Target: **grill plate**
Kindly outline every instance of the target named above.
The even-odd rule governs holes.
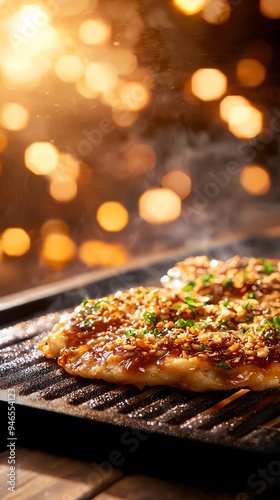
[[[101,381],[92,381],[69,375],[52,360],[46,360],[43,355],[36,347],[38,341],[53,326],[65,309],[57,308],[62,302],[69,308],[76,305],[86,296],[100,296],[97,291],[102,289],[102,295],[117,289],[140,284],[158,284],[160,278],[173,263],[187,256],[187,252],[168,261],[152,263],[148,266],[128,270],[117,276],[110,276],[98,281],[92,282],[82,287],[62,290],[45,297],[44,301],[36,299],[36,293],[28,303],[29,307],[33,306],[33,317],[26,321],[15,322],[16,317],[20,316],[24,302],[14,302],[10,307],[2,308],[2,320],[13,322],[12,326],[4,326],[0,335],[0,400],[7,401],[9,387],[15,389],[17,404],[37,409],[140,430],[150,433],[162,434],[190,440],[263,453],[280,453],[280,391],[274,390],[255,392],[244,390],[204,393],[200,394],[164,387],[156,387],[140,390],[132,386],[119,386]],[[236,253],[232,245],[210,249],[200,249],[199,254],[219,258],[226,258]],[[256,254],[258,240],[247,240],[248,249],[243,254]],[[257,254],[274,257],[273,253],[258,250]],[[45,314],[44,307],[52,311]]]

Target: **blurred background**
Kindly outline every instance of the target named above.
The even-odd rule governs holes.
[[[280,153],[280,1],[272,0],[49,0],[42,1],[0,0],[0,96],[0,292],[2,296],[96,270],[120,267],[140,256],[163,253],[240,233],[280,235],[280,171],[279,167]]]

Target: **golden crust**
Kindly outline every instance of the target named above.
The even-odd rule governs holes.
[[[173,284],[172,279],[162,279],[163,287],[141,287],[117,292],[101,299],[86,300],[69,315],[62,317],[60,321],[38,347],[49,358],[54,358],[68,373],[88,378],[102,379],[119,384],[133,384],[141,388],[146,386],[165,385],[193,391],[225,390],[235,388],[246,388],[257,390],[280,387],[280,322],[279,263],[257,259],[242,259],[236,255],[234,259],[213,265],[206,257],[195,257],[175,266],[176,273],[180,269],[180,286]],[[222,285],[223,292],[216,293],[216,285]],[[216,273],[208,272],[215,267]]]

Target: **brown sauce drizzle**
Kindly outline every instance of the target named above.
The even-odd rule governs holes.
[[[84,346],[85,350],[81,353],[96,363],[103,363],[110,359],[110,355],[115,355],[120,357],[120,365],[127,372],[135,373],[144,369],[150,365],[156,365],[160,368],[166,356],[177,358],[200,356],[204,360],[213,365],[220,363],[226,363],[229,367],[234,367],[240,364],[253,364],[259,367],[265,368],[271,363],[275,362],[280,363],[280,349],[276,347],[279,343],[277,337],[272,341],[268,355],[265,357],[255,357],[253,360],[242,351],[234,352],[227,350],[233,344],[232,335],[225,331],[224,341],[221,345],[211,340],[205,348],[195,349],[192,344],[198,347],[196,335],[189,332],[187,343],[178,336],[175,343],[170,333],[161,338],[158,344],[155,348],[151,345],[146,349],[138,345],[134,338],[131,341],[127,338],[126,344],[131,345],[131,350],[124,347],[122,343],[119,344],[114,341],[118,335],[117,331],[121,323],[120,318],[111,318],[107,321],[101,321],[95,322],[94,327],[83,330],[79,328],[78,323],[72,325],[67,332],[66,352],[65,349],[59,359],[59,365],[64,366],[67,362],[68,358],[72,355],[73,348]],[[242,338],[238,342],[242,343]]]

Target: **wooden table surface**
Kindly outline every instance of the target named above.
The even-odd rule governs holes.
[[[17,500],[21,499],[34,500],[88,500],[92,499],[99,500],[236,500],[236,496],[226,493],[214,491],[207,491],[182,484],[165,480],[142,474],[134,474],[124,475],[121,470],[113,468],[108,472],[102,468],[87,462],[27,448],[16,448],[16,472],[15,487],[13,492],[8,489],[11,485],[7,482],[10,478],[9,474],[10,466],[8,462],[9,452],[5,451],[0,454],[0,498],[4,500]]]

